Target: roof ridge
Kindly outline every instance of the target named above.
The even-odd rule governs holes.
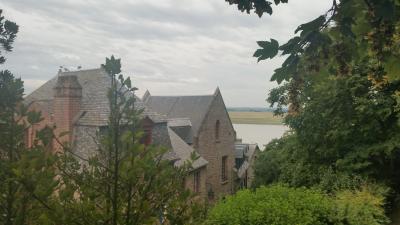
[[[150,98],[155,97],[177,97],[175,98],[182,97],[211,97],[215,95],[213,94],[209,94],[205,95],[151,95]]]
[[[188,117],[172,117],[174,118],[170,118],[166,119],[169,121],[172,120],[185,119],[189,119],[190,121],[190,118]]]
[[[101,67],[97,67],[99,68],[84,69],[75,70],[67,71],[63,71],[59,72],[62,74],[63,73],[72,73],[81,72],[85,72],[99,70],[105,70]]]

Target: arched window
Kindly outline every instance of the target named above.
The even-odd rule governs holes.
[[[215,138],[218,142],[220,135],[220,122],[221,121],[217,120],[215,126]]]

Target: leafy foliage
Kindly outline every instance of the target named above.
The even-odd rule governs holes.
[[[372,224],[370,225],[388,224],[389,221],[385,214],[384,205],[384,195],[386,191],[381,188],[374,188],[363,186],[362,189],[353,191],[347,190],[342,191],[337,193],[333,201],[335,205],[336,211],[336,220],[340,220],[340,224]]]
[[[233,196],[227,197],[227,199],[218,203],[211,211],[209,215],[208,224],[241,224],[245,225],[262,224],[280,224],[284,225],[289,224],[326,224],[330,218],[329,212],[332,207],[328,197],[317,191],[304,189],[293,189],[281,186],[273,186],[271,187],[261,187],[252,192],[249,190],[240,191]]]
[[[51,198],[58,184],[55,171],[53,170],[57,157],[48,153],[48,143],[44,134],[33,138],[32,145],[28,147],[24,141],[28,129],[42,120],[40,112],[32,111],[28,112],[26,107],[22,104],[24,88],[21,79],[17,78],[8,70],[4,70],[0,72],[0,190],[0,224],[10,225],[25,224],[45,224],[43,218],[46,218],[51,212],[48,210],[51,203]],[[18,26],[14,23],[4,19],[0,9],[0,49],[0,55],[5,51],[11,51],[13,42],[18,31]],[[38,130],[38,134],[42,134],[49,128],[45,127],[41,130]],[[5,59],[4,56],[0,56],[0,64],[4,63]]]
[[[4,63],[6,59],[5,58],[5,57],[1,55],[4,54],[4,51],[8,52],[12,50],[12,45],[16,37],[19,28],[17,24],[11,21],[5,19],[2,15],[2,9],[0,9],[0,64]]]
[[[263,0],[225,0],[231,4],[236,4],[239,10],[243,12],[245,11],[249,14],[252,10],[260,17],[265,13],[267,13],[271,15],[273,11],[272,6],[271,8],[272,3],[271,1]],[[274,0],[275,5],[277,5],[281,3],[286,3],[289,1],[287,0]]]
[[[383,62],[387,60],[393,60],[392,56],[398,59],[398,53],[390,50],[397,48],[395,43],[398,38],[398,10],[399,6],[398,2],[388,0],[382,1],[366,0],[346,0],[339,3],[333,1],[332,8],[325,14],[309,22],[301,25],[294,31],[300,35],[294,37],[287,42],[279,46],[274,45],[274,48],[261,54],[261,51],[257,50],[254,56],[262,60],[269,58],[271,53],[280,50],[283,56],[288,56],[281,68],[276,69],[271,79],[280,83],[284,80],[288,81],[300,74],[303,76],[321,71],[323,67],[330,68],[339,67],[335,72],[336,75],[346,75],[353,69],[356,64],[368,59]]]
[[[338,1],[332,0],[332,6],[326,13],[307,23],[300,25],[295,31],[296,36],[281,45],[271,41],[259,42],[264,44],[261,49],[257,49],[254,55],[260,61],[280,55],[286,57],[282,65],[274,71],[271,79],[281,85],[271,91],[268,100],[272,106],[277,106],[276,114],[282,114],[285,107],[290,109],[284,121],[292,129],[286,136],[269,144],[258,160],[256,167],[256,181],[258,185],[279,182],[284,182],[296,187],[301,186],[317,186],[331,192],[342,189],[359,187],[365,181],[382,183],[392,188],[396,193],[400,193],[400,182],[397,168],[400,164],[399,119],[399,106],[400,80],[398,63],[400,58],[399,1],[387,0],[348,0]]]
[[[48,146],[44,136],[39,135],[33,142],[33,146],[28,148],[24,141],[27,130],[41,120],[41,116],[39,112],[32,111],[28,113],[25,106],[22,104],[23,88],[23,82],[19,79],[14,78],[11,72],[7,71],[0,71],[0,161],[0,224],[10,225],[19,224],[42,224],[43,220],[50,212],[48,208],[51,203],[51,198],[58,184],[53,166],[58,158],[47,151]],[[48,128],[46,127],[37,132],[42,133]]]
[[[276,225],[297,224],[301,225],[330,224],[344,224],[355,225],[362,224],[366,225],[387,224],[388,220],[384,214],[383,205],[383,197],[377,193],[373,193],[367,190],[339,192],[335,197],[327,195],[317,189],[295,188],[290,188],[280,185],[273,185],[275,186],[257,188],[254,192],[247,190],[240,191],[233,196],[227,197],[227,199],[218,203],[211,211],[208,219],[207,224],[241,224],[245,225],[260,224],[265,225],[272,224]]]
[[[400,2],[391,0],[332,0],[332,6],[327,12],[311,21],[300,25],[295,31],[295,36],[285,43],[271,45],[272,41],[256,50],[254,55],[259,61],[279,56],[285,57],[283,64],[275,70],[271,77],[271,81],[276,81],[280,86],[271,91],[267,100],[272,106],[276,106],[276,114],[283,115],[285,107],[289,108],[284,122],[292,129],[283,137],[271,142],[261,154],[255,165],[255,186],[283,182],[295,187],[318,187],[330,193],[334,193],[341,190],[359,190],[366,183],[379,183],[390,187],[393,192],[389,197],[390,202],[395,200],[400,191],[398,168],[400,164],[399,117],[400,69],[399,65],[400,57]],[[364,195],[363,202],[353,208],[346,206],[337,208],[352,216],[363,212],[351,212],[357,208],[367,207],[377,202]],[[344,191],[338,198],[345,196],[349,204],[357,204],[358,198]],[[350,223],[362,223],[355,219],[347,218]],[[370,224],[383,224],[384,220]],[[374,211],[380,215],[384,212]],[[364,220],[372,221],[371,217]]]
[[[398,170],[399,160],[399,131],[396,104],[396,93],[399,87],[399,82],[392,82],[384,87],[382,92],[373,91],[374,83],[369,80],[366,75],[354,75],[350,77],[333,79],[329,77],[308,81],[314,84],[302,92],[301,101],[304,105],[299,113],[286,116],[286,123],[293,129],[292,133],[269,144],[257,163],[256,168],[257,179],[262,183],[268,183],[280,180],[290,183],[295,186],[305,185],[309,186],[327,183],[326,188],[333,187],[332,183],[327,181],[328,176],[323,172],[337,174],[334,176],[347,177],[359,176],[388,184],[397,191],[399,190]],[[274,178],[268,174],[276,170]],[[339,182],[341,180],[333,177],[333,181]],[[321,171],[317,175],[314,171]]]

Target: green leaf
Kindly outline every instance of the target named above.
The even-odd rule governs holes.
[[[310,32],[319,30],[320,27],[324,24],[326,20],[324,16],[320,16],[312,21],[301,25],[295,30],[295,33],[298,33],[300,30],[301,32],[300,36],[302,37],[306,36]]]
[[[287,0],[274,0],[275,4],[277,5],[281,3],[286,3],[289,1]]]
[[[131,81],[129,76],[124,82],[124,83],[130,90],[131,86]]]
[[[271,15],[272,13],[272,11],[271,2],[263,0],[255,0],[254,3],[255,13],[260,17],[262,17],[263,13],[265,13],[265,12]]]
[[[279,84],[284,80],[288,80],[290,76],[290,74],[288,73],[286,68],[281,67],[281,68],[276,69],[275,68],[274,73],[271,78],[271,81],[275,81]]]
[[[121,71],[121,59],[114,59],[116,58],[112,55],[110,58],[106,58],[106,63],[101,66],[106,70],[108,74],[113,76],[114,75],[119,74]]]
[[[288,42],[284,44],[279,47],[279,50],[283,50],[282,55],[298,52],[300,49],[299,42],[300,44],[301,38],[298,36],[296,36],[288,41]]]
[[[257,49],[254,54],[253,57],[254,57],[258,58],[258,62],[269,58],[271,59],[276,56],[278,52],[279,44],[276,40],[272,39],[271,40],[270,42],[266,41],[258,41],[257,44],[263,49]]]
[[[284,67],[293,67],[297,66],[298,61],[299,63],[300,57],[296,55],[290,55],[284,62],[282,65]]]
[[[265,13],[272,14],[272,11],[271,2],[266,0],[225,0],[231,4],[236,4],[239,10],[243,12],[245,11],[246,13],[250,14],[250,13],[253,9],[255,13],[260,17]],[[282,0],[279,2],[287,2],[287,0]],[[277,2],[275,0],[273,1]]]
[[[285,80],[288,81],[296,70],[297,69],[297,65],[300,60],[300,57],[296,55],[291,55],[286,59],[282,65],[282,67],[275,70],[274,73],[271,78],[271,81],[275,81],[279,84],[283,81]]]

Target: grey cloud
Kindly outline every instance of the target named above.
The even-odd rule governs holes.
[[[79,65],[88,68],[98,67],[103,62],[105,57],[113,54],[122,58],[124,73],[130,75],[142,93],[146,88],[157,94],[197,94],[212,93],[217,85],[221,87],[227,105],[240,106],[265,106],[266,92],[277,84],[268,81],[274,69],[279,66],[283,59],[275,59],[257,64],[255,59],[251,57],[257,47],[256,41],[271,37],[283,41],[291,37],[296,26],[313,18],[322,13],[330,2],[310,0],[292,1],[287,5],[279,6],[272,17],[267,16],[261,19],[256,16],[241,13],[233,6],[228,5],[224,0],[137,0],[103,1],[89,0],[85,1],[77,0],[60,1],[50,0],[6,0],[3,4],[5,15],[16,21],[21,27],[13,53],[9,54],[6,66],[26,80],[26,86],[28,91],[55,75],[60,65],[75,67]]]

